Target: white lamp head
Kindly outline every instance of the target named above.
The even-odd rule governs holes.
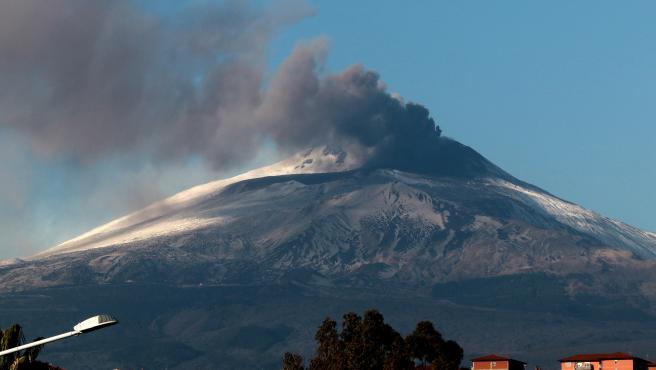
[[[115,318],[109,315],[98,315],[87,319],[81,322],[74,326],[73,330],[80,333],[86,333],[100,329],[109,326],[117,324],[119,322]]]

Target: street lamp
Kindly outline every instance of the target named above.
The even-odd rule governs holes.
[[[19,351],[29,348],[42,345],[69,337],[76,336],[103,328],[109,326],[117,324],[119,322],[115,318],[109,315],[98,315],[87,319],[75,325],[72,331],[33,342],[6,350],[0,352],[0,356],[1,356]]]

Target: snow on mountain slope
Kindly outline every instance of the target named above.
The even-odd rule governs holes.
[[[102,247],[110,245],[118,245],[170,234],[174,234],[184,231],[189,231],[227,221],[221,217],[206,219],[190,216],[180,216],[179,212],[215,194],[228,185],[249,179],[290,174],[317,173],[325,173],[346,171],[359,167],[361,163],[358,158],[337,147],[325,146],[296,154],[287,159],[274,164],[249,171],[231,178],[219,180],[196,186],[153,204],[143,209],[127,215],[93,229],[73,239],[67,241],[34,256],[34,258],[46,257],[50,255]]]
[[[369,227],[376,234],[374,244],[395,245],[392,250],[381,249],[366,258],[370,251],[362,250],[363,256],[351,260],[341,268],[352,269],[366,263],[408,263],[428,242],[437,254],[451,243],[490,243],[494,240],[504,245],[509,242],[496,240],[507,222],[523,222],[531,227],[552,232],[548,238],[569,233],[572,238],[558,243],[569,245],[582,236],[601,246],[629,251],[639,257],[651,259],[656,257],[656,236],[560,199],[531,185],[491,172],[480,178],[458,178],[411,173],[397,170],[371,170],[348,172],[359,168],[361,162],[338,149],[324,147],[298,154],[284,161],[230,178],[197,186],[102,226],[35,256],[37,258],[110,246],[141,245],[160,237],[181,238],[209,229],[215,234],[232,235],[240,244],[253,243],[254,253],[261,256],[277,255],[279,265],[298,260],[300,264],[325,264],[320,258],[333,259],[354,239],[367,238]],[[294,252],[276,250],[279,246],[298,242],[305,248]],[[537,240],[522,240],[523,245],[556,243]],[[242,256],[239,251],[226,251],[228,257]],[[226,243],[220,237],[207,243]],[[527,235],[535,231],[521,231]],[[407,235],[409,229],[416,235]],[[400,254],[394,248],[406,251]]]
[[[501,179],[490,180],[490,184],[507,191],[505,193],[534,207],[553,217],[560,222],[571,227],[575,230],[595,237],[606,244],[613,246],[621,246],[627,248],[643,258],[656,258],[656,234],[644,231],[616,220],[603,216],[572,203],[560,199],[552,195],[523,187]]]

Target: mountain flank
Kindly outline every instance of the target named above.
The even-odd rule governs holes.
[[[409,329],[410,324],[426,318],[464,346],[466,353],[505,352],[536,362],[558,357],[559,350],[573,345],[600,350],[646,350],[656,330],[655,235],[590,211],[511,176],[468,147],[441,137],[440,146],[420,162],[376,162],[331,145],[301,152],[284,161],[231,178],[197,186],[107,224],[25,260],[8,261],[0,266],[1,310],[27,324],[40,325],[51,316],[62,323],[83,312],[98,310],[115,314],[122,322],[121,328],[103,334],[97,340],[142,346],[140,355],[119,346],[103,355],[107,364],[188,369],[224,364],[222,368],[277,368],[281,354],[288,350],[311,349],[313,326],[327,315],[377,308],[399,329]],[[74,343],[53,346],[49,358],[65,367],[77,350]],[[80,362],[92,369],[96,351],[90,346]],[[622,343],[633,348],[608,348]]]

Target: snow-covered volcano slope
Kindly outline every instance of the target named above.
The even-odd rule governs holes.
[[[102,226],[35,256],[36,259],[105,247],[156,246],[161,244],[182,246],[198,243],[220,246],[217,258],[246,258],[254,261],[261,260],[281,268],[310,267],[328,271],[350,271],[369,264],[381,263],[389,268],[389,275],[405,271],[417,275],[424,261],[439,261],[441,275],[458,271],[452,264],[475,265],[480,258],[503,258],[504,266],[487,267],[490,273],[537,267],[531,260],[542,258],[558,261],[583,255],[590,257],[589,246],[626,252],[635,257],[650,259],[656,257],[656,235],[605,217],[563,200],[514,178],[476,154],[477,166],[484,169],[476,176],[447,176],[415,173],[390,169],[359,169],[361,162],[338,149],[324,147],[300,153],[284,161],[231,178],[197,186]]]
[[[287,159],[271,165],[255,169],[227,179],[218,180],[190,188],[153,204],[141,210],[132,213],[91,230],[75,238],[60,244],[35,256],[39,258],[61,253],[79,251],[113,245],[119,245],[160,236],[186,232],[224,222],[225,218],[218,216],[210,219],[200,218],[187,212],[192,207],[215,195],[227,186],[242,181],[257,178],[292,174],[325,173],[347,171],[358,167],[362,164],[359,159],[336,147],[325,146],[298,153]]]
[[[578,232],[595,237],[607,245],[626,249],[644,258],[654,258],[656,254],[656,233],[644,231],[622,222],[606,217],[575,204],[560,199],[542,191],[525,187],[503,180],[492,180],[490,186],[501,188],[501,192],[550,216],[559,222],[570,227]]]
[[[613,345],[634,343],[637,332],[649,347],[651,332],[644,332],[647,314],[656,314],[656,237],[563,200],[513,178],[467,148],[456,146],[451,155],[438,158],[449,163],[434,172],[400,166],[369,167],[337,150],[312,150],[280,163],[233,178],[198,186],[96,229],[28,261],[19,261],[0,267],[0,292],[8,318],[19,307],[31,318],[41,308],[42,323],[54,322],[53,317],[89,310],[90,303],[128,318],[115,341],[126,345],[113,355],[121,365],[134,348],[160,348],[164,345],[197,349],[212,364],[237,352],[241,357],[231,363],[247,367],[260,366],[268,355],[278,367],[281,352],[312,340],[307,330],[329,314],[335,316],[357,308],[376,307],[395,320],[406,318],[409,328],[421,317],[452,324],[451,330],[473,339],[469,348],[510,345],[510,350],[555,348],[562,351],[563,337],[576,344],[606,339],[609,325],[614,325]],[[281,328],[288,334],[291,322],[297,335],[274,337],[271,349],[263,351],[259,344],[245,352],[242,332],[271,339],[271,328]],[[202,362],[176,368],[198,368]],[[94,364],[98,353],[89,352]],[[503,331],[507,336],[486,335]],[[625,317],[636,321],[631,327]]]

